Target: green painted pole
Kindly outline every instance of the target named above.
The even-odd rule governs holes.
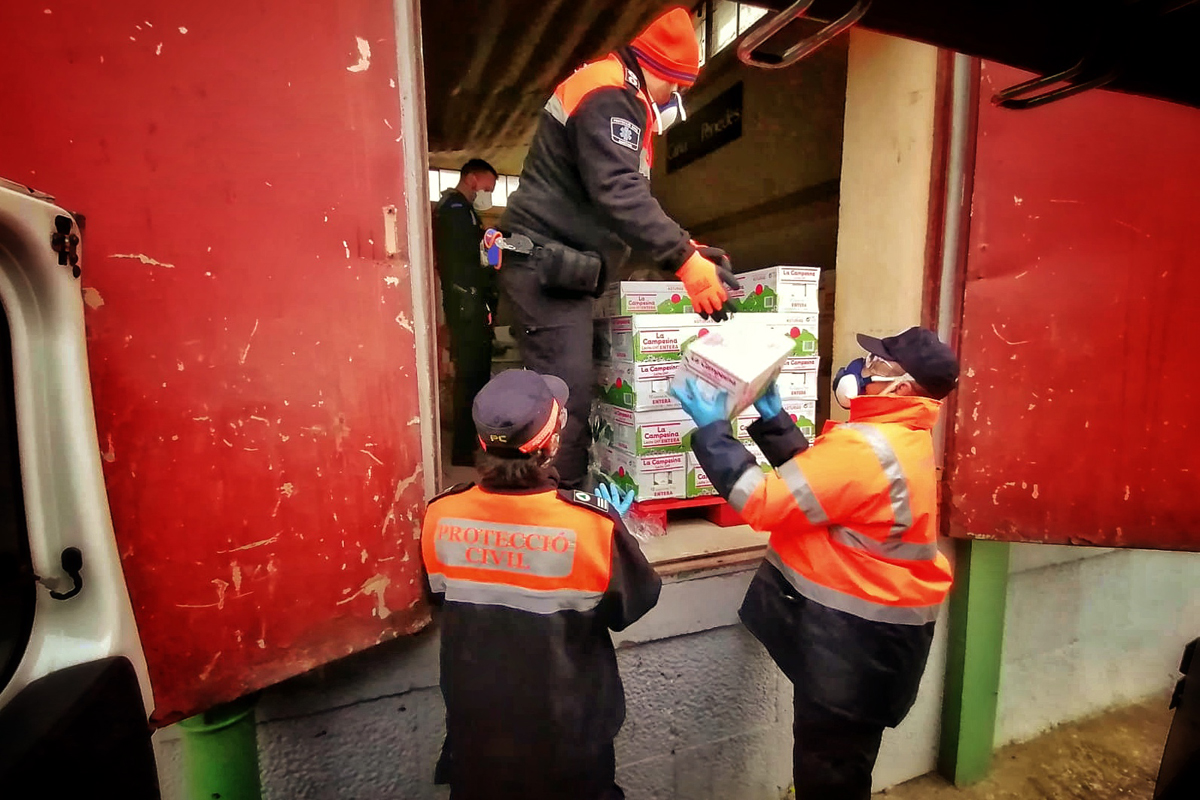
[[[182,732],[185,791],[187,800],[262,800],[253,698],[242,698],[232,703],[217,707],[179,723]]]
[[[1008,543],[966,538],[956,542],[955,584],[950,595],[948,647],[938,771],[959,787],[982,780],[989,772],[993,753],[1003,644],[1010,547]]]

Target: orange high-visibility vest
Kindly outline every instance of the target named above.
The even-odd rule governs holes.
[[[749,469],[731,492],[730,502],[754,528],[772,531],[767,558],[802,596],[825,606],[874,621],[916,625],[933,622],[952,582],[950,563],[937,547],[936,473],[931,432],[941,405],[939,401],[921,397],[863,396],[852,401],[850,422],[833,426],[771,476]]]
[[[445,594],[445,601],[501,606],[543,615],[566,610],[587,611],[595,608],[608,588],[612,570],[613,522],[607,515],[563,501],[555,488],[529,495],[493,494],[474,487],[460,493],[444,495],[430,504],[423,526],[422,554],[432,591]]]

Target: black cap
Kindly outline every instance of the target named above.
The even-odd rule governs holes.
[[[558,410],[565,405],[568,395],[567,385],[559,378],[530,371],[513,369],[502,372],[490,380],[476,396],[473,403],[472,414],[484,451],[501,455],[520,455],[541,449],[557,429]]]
[[[920,327],[913,327],[899,334],[881,339],[860,334],[856,337],[860,346],[868,352],[899,365],[930,395],[936,399],[942,399],[956,388],[960,370],[958,362],[951,348],[940,340],[934,332]]]

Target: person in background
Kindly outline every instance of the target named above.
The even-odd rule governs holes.
[[[699,427],[691,439],[694,452],[715,487],[753,528],[771,533],[768,551],[738,614],[795,686],[794,777],[797,800],[869,800],[873,769],[884,729],[900,724],[914,703],[933,637],[935,621],[952,580],[949,562],[937,547],[937,490],[932,432],[944,398],[958,385],[959,365],[952,351],[931,330],[913,328],[885,339],[857,336],[867,355],[837,373],[834,395],[850,410],[850,422],[830,425],[811,445],[786,414],[773,383],[755,405],[761,417],[748,430],[777,473],[766,476],[747,449],[734,439],[721,397],[705,400],[693,379],[675,394]]]
[[[470,412],[473,399],[490,377],[493,339],[492,317],[497,308],[498,294],[495,271],[482,262],[480,248],[484,230],[476,213],[492,208],[491,199],[498,177],[494,167],[480,159],[471,159],[463,165],[457,186],[444,192],[435,210],[433,228],[436,263],[441,285],[443,307],[450,334],[450,350],[455,376],[452,412],[453,438],[451,462],[457,466],[472,466],[477,446]]]
[[[538,247],[530,254],[505,251],[500,269],[501,289],[515,316],[514,330],[525,367],[562,378],[571,389],[570,412],[557,465],[564,487],[580,487],[586,478],[590,431],[587,424],[594,384],[592,298],[604,292],[608,275],[615,275],[632,249],[644,254],[663,271],[662,278],[682,280],[695,310],[719,321],[726,317],[727,287],[738,288],[723,252],[694,244],[688,233],[666,214],[651,193],[649,178],[653,159],[653,139],[683,115],[679,90],[694,84],[699,72],[699,48],[689,11],[675,7],[663,13],[629,44],[600,60],[583,66],[558,86],[544,107],[515,192],[511,195],[499,229],[507,236],[520,233]]]
[[[560,488],[552,462],[558,450],[567,414],[568,389],[560,379],[523,370],[507,370],[494,377],[477,395],[472,413],[483,448],[478,460],[479,485],[458,484],[430,502],[423,525],[422,554],[430,591],[441,607],[441,686],[446,708],[447,735],[434,781],[451,785],[451,800],[618,800],[624,796],[615,783],[614,739],[625,720],[624,694],[609,630],[624,630],[657,603],[661,582],[621,520],[633,499],[614,489],[601,496]]]

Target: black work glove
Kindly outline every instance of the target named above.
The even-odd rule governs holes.
[[[730,290],[739,290],[740,286],[732,269],[731,261],[726,251],[719,248],[699,244],[695,244],[698,253],[716,264],[720,279]],[[728,298],[722,307],[711,315],[714,322],[722,322],[732,317],[737,306],[733,298]],[[708,319],[708,315],[701,313],[702,318]]]

